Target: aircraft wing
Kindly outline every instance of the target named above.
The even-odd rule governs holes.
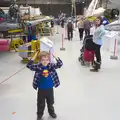
[[[45,22],[50,21],[54,18],[51,18],[47,16],[46,17],[39,19],[28,22],[33,26],[34,26],[42,22],[43,22],[47,21]]]
[[[97,9],[95,9],[94,13],[93,11],[93,16],[98,16],[104,13],[105,9],[101,7]]]
[[[105,26],[105,30],[110,31],[120,31],[120,25],[119,21],[115,21],[115,22],[109,24]]]
[[[98,16],[104,13],[105,9],[101,7],[97,9],[96,10],[97,3],[98,5],[99,0],[92,0],[85,14],[86,17],[97,16]]]
[[[19,29],[20,27],[18,23],[12,23],[2,22],[4,23],[0,23],[0,32],[2,32],[10,30]]]

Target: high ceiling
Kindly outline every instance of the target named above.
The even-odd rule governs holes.
[[[15,0],[18,2],[16,3],[23,4],[27,4],[25,3],[30,4],[59,4],[57,3],[62,4],[71,3],[72,0]],[[111,1],[107,4],[108,8],[116,8],[120,9],[120,0],[109,0]],[[9,6],[10,5],[10,1],[13,1],[11,0],[0,0],[0,6]],[[78,2],[84,2],[82,1],[86,2],[89,1],[89,2],[92,0],[75,0]],[[105,6],[105,4],[106,0],[100,0],[103,1],[103,5]]]
[[[70,0],[21,0],[19,1],[18,2],[18,3],[23,4],[27,3],[30,4],[57,4],[57,3],[61,4],[70,3]]]
[[[10,6],[10,1],[6,1],[0,0],[0,5],[1,7],[5,7]]]

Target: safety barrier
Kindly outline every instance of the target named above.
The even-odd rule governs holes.
[[[59,26],[57,24],[56,28],[57,30],[56,29],[56,34],[59,34]]]
[[[64,42],[64,35],[62,33],[62,45],[60,49],[61,51],[65,51]]]
[[[118,59],[118,57],[120,54],[120,36],[118,32],[114,31],[108,31],[110,32],[106,32],[106,34],[104,38],[103,49],[106,50],[111,54],[110,59]]]
[[[67,34],[67,24],[65,24],[64,31],[65,38],[63,39],[68,39]]]
[[[64,35],[65,33],[65,38],[63,39],[68,39],[67,36],[67,28],[65,26],[64,33],[65,31]]]

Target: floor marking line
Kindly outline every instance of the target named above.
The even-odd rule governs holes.
[[[26,66],[24,67],[13,74],[1,82],[0,81],[0,85],[8,80],[20,72],[24,69],[26,68]]]

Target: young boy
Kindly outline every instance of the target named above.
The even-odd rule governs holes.
[[[50,54],[47,52],[44,51],[39,54],[41,55],[38,55],[38,51],[29,62],[27,65],[27,69],[28,68],[33,71],[35,71],[35,73],[33,83],[33,87],[36,91],[38,87],[37,102],[37,118],[38,116],[37,120],[40,120],[42,117],[44,112],[45,106],[45,99],[47,103],[48,111],[49,113],[52,118],[56,118],[58,116],[55,113],[54,106],[53,108],[54,100],[54,94],[53,87],[57,87],[61,84],[60,83],[56,70],[56,69],[60,68],[63,64],[61,60],[59,59],[61,58],[56,58],[57,63],[56,64],[52,63],[50,63]],[[33,64],[34,60],[38,57],[39,57],[39,63],[37,64]]]

